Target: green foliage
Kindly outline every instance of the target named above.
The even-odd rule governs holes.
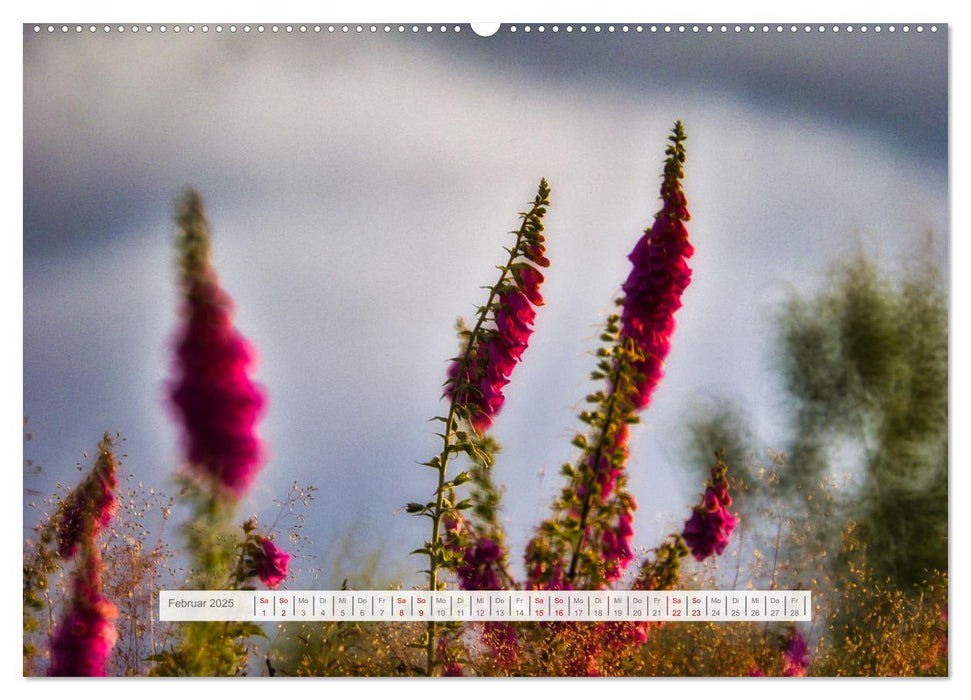
[[[186,587],[191,590],[239,590],[251,575],[245,564],[245,555],[256,535],[254,521],[247,521],[241,528],[235,527],[236,501],[217,489],[208,488],[183,475],[180,495],[191,504],[193,515],[181,528],[192,560]],[[188,622],[179,624],[173,646],[148,657],[155,664],[151,675],[205,677],[242,675],[246,673],[250,648],[246,643],[250,637],[266,636],[257,624],[237,622]]]
[[[424,659],[426,628],[424,623],[366,623],[351,621],[347,622],[279,623],[265,654],[263,674],[284,677],[294,676],[309,677],[409,676],[425,674]],[[335,540],[325,568],[329,577],[325,588],[347,590],[349,582],[357,590],[392,590],[393,572],[379,561],[380,551],[363,557],[351,531]]]
[[[749,426],[749,420],[740,406],[726,399],[711,399],[704,402],[698,401],[689,409],[688,434],[685,446],[686,465],[696,473],[699,482],[709,475],[712,450],[724,450],[724,461],[733,466],[728,475],[733,500],[737,508],[743,508],[750,492],[759,479],[754,437]]]
[[[754,554],[739,556],[736,582],[744,562],[750,575],[769,585],[812,587],[824,625],[818,631],[819,646],[811,673],[822,675],[946,675],[946,621],[948,425],[948,320],[945,285],[939,268],[920,260],[899,274],[889,274],[861,256],[835,269],[825,290],[808,298],[792,298],[780,316],[778,360],[791,410],[792,437],[786,452],[770,453],[771,462],[764,466],[756,456],[755,439],[741,410],[726,400],[697,406],[690,423],[689,460],[720,444],[737,453],[743,488],[736,491],[746,524],[744,549]],[[848,483],[840,487],[836,476],[847,473]]]
[[[190,574],[190,587],[199,590],[218,590],[233,587],[233,575],[239,558],[238,553],[242,541],[234,523],[236,511],[235,502],[218,490],[205,488],[188,477],[182,477],[180,496],[191,504],[193,517],[181,527],[188,551],[192,553],[192,568]]]
[[[784,480],[794,486],[808,486],[828,470],[835,458],[832,447],[849,445],[862,456],[861,494],[845,509],[844,515],[857,521],[870,544],[868,560],[876,576],[904,589],[920,583],[932,571],[947,571],[948,347],[946,294],[939,270],[928,263],[893,281],[881,275],[873,264],[861,257],[838,270],[829,289],[814,300],[792,300],[782,321],[781,346],[783,371],[794,406],[796,434]]]
[[[33,675],[34,664],[38,651],[35,641],[42,626],[38,617],[49,604],[49,576],[58,570],[59,562],[55,552],[54,537],[54,529],[50,519],[44,519],[34,529],[34,535],[26,540],[24,544],[23,577],[23,666],[25,675]]]
[[[424,655],[425,645],[422,641],[428,633],[424,624],[410,623],[365,623],[351,622],[288,623],[280,626],[280,633],[265,658],[266,675],[276,676],[327,677],[358,677],[419,676],[425,674]]]
[[[156,662],[151,675],[164,677],[179,676],[207,677],[224,676],[240,676],[245,674],[248,654],[245,639],[254,636],[265,636],[261,628],[253,623],[237,622],[184,622],[180,624],[180,643],[176,646],[149,657],[149,661]]]
[[[562,472],[568,479],[553,503],[551,516],[541,524],[537,536],[529,546],[526,565],[535,567],[538,582],[546,585],[565,568],[565,581],[575,588],[598,589],[604,586],[607,578],[600,549],[603,533],[613,528],[613,519],[626,510],[633,510],[626,490],[627,426],[635,420],[633,398],[637,391],[638,374],[634,364],[641,358],[635,344],[621,335],[620,314],[610,314],[600,336],[601,346],[596,350],[597,368],[591,374],[592,381],[603,382],[603,388],[586,395],[585,402],[591,407],[578,413],[579,420],[588,426],[588,432],[575,434],[571,443],[581,451],[573,464],[564,465]],[[602,498],[603,483],[598,478],[606,465],[617,471],[617,476],[609,482],[612,492],[608,498]]]

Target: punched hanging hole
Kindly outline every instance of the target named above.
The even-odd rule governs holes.
[[[500,23],[483,23],[472,23],[471,28],[475,34],[481,37],[488,37],[492,36],[498,32],[500,28]]]

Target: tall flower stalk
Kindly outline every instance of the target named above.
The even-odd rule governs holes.
[[[668,139],[661,192],[662,208],[656,215],[652,226],[639,241],[629,256],[633,267],[623,287],[622,337],[631,340],[636,351],[632,364],[636,374],[633,400],[637,409],[644,409],[649,405],[653,391],[663,375],[663,363],[670,349],[670,339],[675,326],[674,314],[682,305],[681,298],[691,279],[691,271],[686,262],[694,253],[685,224],[690,218],[681,184],[686,153],[684,143],[687,139],[682,123],[678,121]]]
[[[113,621],[117,616],[117,609],[102,593],[103,564],[97,540],[99,533],[109,524],[116,509],[117,465],[114,454],[114,441],[106,432],[99,446],[99,455],[92,471],[64,502],[56,526],[58,554],[62,559],[78,558],[73,580],[73,594],[64,618],[60,621],[51,642],[51,676],[105,676],[107,660],[118,637]]]
[[[182,197],[177,215],[180,286],[182,294],[181,323],[176,336],[174,375],[169,386],[170,405],[181,426],[185,462],[182,495],[191,503],[192,513],[183,530],[191,557],[190,587],[199,590],[235,589],[249,586],[250,579],[257,577],[273,588],[286,577],[289,556],[257,531],[253,521],[243,524],[243,539],[234,524],[238,503],[248,493],[263,464],[263,449],[255,429],[266,399],[249,375],[255,352],[232,324],[233,302],[221,287],[211,259],[211,233],[200,196],[192,189]],[[181,626],[179,644],[154,658],[158,675],[239,675],[245,671],[247,652],[243,638],[264,633],[253,624],[200,622]]]
[[[232,325],[232,301],[220,286],[211,259],[210,230],[198,192],[191,190],[184,195],[177,218],[179,228],[180,282],[183,295],[182,311],[183,323],[177,339],[175,376],[170,386],[170,401],[180,420],[188,470],[197,477],[210,482],[215,491],[239,500],[247,493],[263,464],[261,445],[254,429],[266,399],[247,375],[255,355],[250,345]]]
[[[446,519],[444,543],[447,550],[456,555],[453,572],[460,587],[468,591],[515,590],[518,586],[509,569],[508,550],[505,544],[505,532],[498,518],[501,505],[501,492],[492,479],[491,466],[500,446],[491,435],[476,436],[476,452],[469,472],[471,509],[467,518],[460,516]],[[488,648],[497,666],[504,669],[512,669],[519,660],[519,642],[515,628],[511,622],[485,622],[482,627],[481,641]]]
[[[629,256],[633,268],[623,286],[624,296],[617,301],[622,313],[611,315],[601,336],[597,367],[590,377],[607,385],[586,397],[590,407],[578,416],[588,427],[588,434],[577,434],[572,443],[582,451],[577,461],[562,468],[568,482],[553,505],[554,515],[545,521],[528,547],[526,557],[530,583],[535,588],[575,588],[578,583],[596,589],[618,579],[633,559],[632,542],[636,500],[626,491],[629,426],[639,421],[637,413],[647,407],[662,373],[663,362],[669,351],[675,312],[681,307],[681,296],[691,279],[686,261],[693,253],[684,224],[690,218],[682,186],[686,134],[679,120],[669,136],[660,195],[662,207]]]
[[[193,559],[194,586],[203,590],[226,586],[236,560],[237,535],[232,523],[238,501],[248,492],[262,465],[262,448],[254,428],[264,403],[264,396],[247,375],[255,353],[232,324],[232,301],[221,287],[211,259],[211,233],[200,195],[191,189],[184,194],[177,213],[180,286],[182,295],[181,322],[176,338],[174,374],[169,386],[170,404],[180,423],[185,461],[183,494],[192,501],[193,513],[184,530]]]
[[[499,279],[490,288],[485,304],[479,308],[474,326],[461,328],[462,351],[449,365],[444,393],[450,404],[446,415],[436,417],[444,426],[441,452],[424,464],[437,472],[437,485],[433,500],[427,503],[409,503],[408,512],[432,519],[431,538],[413,552],[428,556],[429,592],[440,590],[439,572],[442,567],[457,569],[461,564],[461,552],[446,547],[442,535],[443,519],[457,520],[459,511],[472,507],[471,500],[455,501],[455,488],[470,480],[469,472],[463,472],[448,481],[447,471],[451,458],[461,453],[491,461],[477,446],[479,436],[491,426],[504,401],[503,390],[527,346],[535,316],[534,306],[543,302],[538,289],[544,278],[536,267],[547,267],[543,219],[549,205],[550,188],[544,177],[528,210],[520,213],[522,222],[508,251],[508,259],[500,269]],[[427,675],[434,675],[437,666],[436,623],[429,620],[425,642]]]

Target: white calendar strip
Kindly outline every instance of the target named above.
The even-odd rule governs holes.
[[[470,622],[505,621],[811,621],[811,591],[449,591],[431,593],[427,591],[160,591],[160,620],[165,621],[357,621],[364,622],[465,621]]]

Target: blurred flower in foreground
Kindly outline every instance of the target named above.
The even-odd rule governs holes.
[[[237,584],[242,584],[253,578],[257,578],[265,585],[274,589],[287,578],[289,562],[291,555],[277,546],[271,539],[258,530],[256,518],[252,518],[243,523],[242,528],[245,538],[241,546],[242,555],[238,561],[238,567],[233,577]]]
[[[96,538],[101,529],[108,525],[116,508],[117,464],[114,454],[114,441],[106,432],[99,446],[99,455],[93,470],[67,498],[57,528],[59,555],[65,559],[79,553],[77,567],[74,573],[73,595],[63,620],[58,623],[51,641],[51,659],[50,676],[106,676],[106,663],[117,638],[113,621],[117,616],[117,609],[102,593],[102,578],[103,564]]]
[[[210,235],[201,200],[196,192],[190,190],[183,199],[177,221],[181,230],[179,242],[183,299],[182,323],[177,336],[175,376],[169,387],[169,397],[182,425],[184,443],[190,471],[210,480],[233,497],[240,498],[248,491],[262,465],[261,445],[254,429],[264,404],[264,395],[250,380],[248,373],[254,354],[250,346],[231,324],[232,301],[219,286],[216,273],[210,262]]]
[[[114,491],[117,487],[117,465],[113,452],[113,443],[109,435],[105,434],[99,449],[99,457],[93,469],[77,488],[69,494],[62,507],[57,525],[58,555],[64,559],[69,559],[76,554],[79,546],[86,540],[93,540],[104,527],[108,525],[117,507]]]
[[[95,553],[84,561],[74,583],[74,595],[65,618],[59,623],[51,644],[51,676],[85,676],[98,677],[106,675],[106,663],[118,636],[113,622],[118,613],[114,605],[102,595],[102,564],[99,556]]]

